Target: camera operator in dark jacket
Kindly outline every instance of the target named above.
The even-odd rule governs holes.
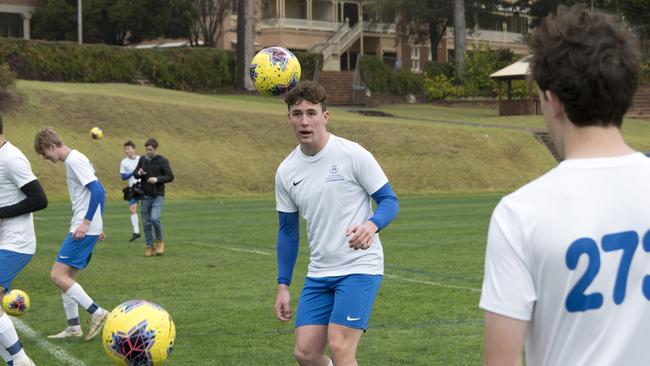
[[[174,178],[171,168],[168,161],[164,156],[155,153],[159,145],[155,138],[150,138],[145,143],[145,148],[146,154],[141,157],[133,175],[137,179],[141,179],[143,192],[141,209],[146,245],[145,256],[162,255],[164,251],[163,233],[161,217],[164,200],[165,184],[171,182]],[[154,245],[154,235],[155,237],[155,248]]]

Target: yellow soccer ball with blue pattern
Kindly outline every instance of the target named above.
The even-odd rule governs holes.
[[[29,310],[30,306],[30,300],[28,296],[23,290],[13,289],[4,295],[2,299],[2,305],[4,312],[10,315],[15,316],[22,316]]]
[[[176,333],[174,322],[168,312],[158,305],[144,300],[131,300],[119,305],[109,314],[103,329],[103,339],[104,349],[115,364],[126,366],[157,366],[163,364],[173,349]]]
[[[250,76],[258,92],[264,95],[273,96],[280,96],[285,94],[298,84],[301,74],[301,67],[299,62],[295,55],[285,48],[279,47],[268,47],[257,53],[250,63],[249,70]]]

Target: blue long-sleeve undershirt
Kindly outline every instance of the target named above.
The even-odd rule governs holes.
[[[299,216],[298,212],[287,213],[285,212],[279,212],[279,226],[277,242],[278,284],[290,285],[294,268],[298,254],[300,230],[299,227]]]
[[[133,176],[133,172],[129,173],[120,173],[122,180],[127,180],[131,177]]]
[[[375,224],[379,231],[386,227],[393,221],[399,211],[399,206],[397,198],[389,182],[388,182],[373,194],[371,196],[377,204],[377,206],[373,216],[368,220]]]
[[[91,193],[88,210],[84,218],[92,222],[92,220],[98,207],[100,207],[101,212],[103,213],[104,206],[105,202],[105,190],[97,180],[96,180],[84,185],[89,189]]]

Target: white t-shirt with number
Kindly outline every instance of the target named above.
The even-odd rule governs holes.
[[[70,197],[72,204],[73,215],[71,221],[70,232],[74,232],[77,227],[82,223],[87,212],[90,200],[91,192],[85,185],[98,179],[95,174],[95,171],[92,164],[88,158],[77,150],[71,150],[65,160],[67,184]],[[87,235],[99,235],[103,229],[103,224],[101,211],[101,207],[98,207],[89,226]]]
[[[132,174],[136,168],[140,157],[136,154],[133,159],[129,158],[128,156],[124,158],[121,162],[120,167],[120,174]],[[128,185],[131,186],[138,180],[132,175],[128,179]]]
[[[308,276],[313,277],[339,276],[357,273],[370,274],[383,274],[383,251],[379,237],[376,233],[372,246],[366,250],[355,250],[349,247],[345,231],[350,227],[364,223],[373,215],[370,196],[389,181],[378,163],[370,153],[358,144],[331,134],[325,147],[317,154],[313,156],[305,155],[298,146],[280,165],[276,173],[275,191],[276,195],[276,209],[281,212],[299,212],[306,221],[308,238],[311,253]]]
[[[546,174],[502,199],[494,211],[489,229],[484,279],[480,307],[488,311],[528,322],[526,341],[527,366],[575,366],[648,365],[650,358],[648,339],[650,330],[650,159],[640,153],[612,158],[572,159],[563,162]]]
[[[25,194],[19,189],[25,185],[37,179],[33,173],[29,162],[23,153],[16,147],[7,141],[0,149],[0,208],[18,203],[26,198]],[[0,220],[0,249],[26,254],[34,254],[36,247],[36,241],[32,214],[31,213]]]

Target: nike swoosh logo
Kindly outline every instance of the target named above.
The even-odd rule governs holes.
[[[67,259],[70,257],[68,256],[59,256],[60,259]]]
[[[348,315],[347,317],[347,321],[356,321],[362,319],[360,318],[353,318]]]
[[[304,179],[304,178],[302,179],[301,180],[296,182],[297,181],[294,181],[292,182],[294,187],[295,186],[296,186],[301,183]]]

